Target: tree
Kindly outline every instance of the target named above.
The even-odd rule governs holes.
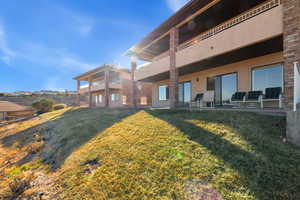
[[[51,112],[53,109],[53,104],[54,104],[53,100],[49,99],[42,99],[38,101],[37,101],[32,104],[32,107],[36,109],[36,111],[40,114],[48,112]]]

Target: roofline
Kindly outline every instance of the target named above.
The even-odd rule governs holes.
[[[34,109],[32,107],[20,105],[16,103],[8,101],[0,101],[1,102],[12,104],[15,106],[19,107],[20,108],[9,110],[1,110],[0,112],[18,112],[29,111],[33,111]]]
[[[160,29],[166,24],[171,21],[175,18],[184,10],[189,8],[196,0],[189,0],[189,2],[188,2],[181,8],[168,18],[162,23],[151,32],[146,35],[140,42],[135,45],[134,45],[126,51],[123,55],[128,56],[135,55],[136,51],[135,50],[137,47],[138,46],[145,40]]]
[[[73,78],[73,80],[78,80],[86,76],[90,75],[106,68],[113,69],[117,71],[119,70],[125,72],[129,73],[132,72],[128,69],[120,67],[116,67],[115,65],[111,64],[105,64],[101,66],[86,72],[80,75]]]

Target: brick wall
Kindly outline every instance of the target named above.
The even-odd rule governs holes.
[[[284,35],[284,81],[285,88],[284,93],[284,102],[286,109],[290,110],[293,106],[294,74],[294,62],[300,62],[300,0],[282,0],[283,6],[283,13]]]

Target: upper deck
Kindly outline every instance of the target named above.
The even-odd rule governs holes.
[[[178,44],[176,54],[176,66],[179,70],[179,75],[190,72],[199,71],[203,68],[210,66],[216,67],[222,61],[217,61],[214,63],[207,61],[213,58],[224,55],[232,55],[218,58],[222,60],[235,60],[238,55],[242,60],[248,57],[242,54],[249,54],[249,56],[259,56],[270,53],[281,51],[282,47],[282,39],[280,38],[283,33],[282,6],[280,0],[252,1],[244,1],[239,5],[235,5],[228,3],[233,1],[222,0],[220,1],[212,1],[193,14],[192,17],[188,17],[189,20],[184,19],[179,25],[174,25],[178,30]],[[141,47],[139,45],[131,50],[140,58],[150,62],[149,64],[139,68],[135,74],[135,80],[161,80],[166,78],[170,63],[170,37],[168,32]],[[244,7],[239,8],[239,12],[232,10],[244,4]]]

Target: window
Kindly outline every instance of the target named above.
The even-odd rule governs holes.
[[[98,102],[98,98],[97,97],[99,96],[92,96],[92,102],[95,104],[99,103]]]
[[[178,94],[179,102],[182,103],[189,103],[191,100],[191,82],[183,82],[185,83],[180,83],[178,86],[178,91],[179,89]]]
[[[120,79],[119,74],[115,74],[117,75],[113,75],[111,78],[111,82],[114,83],[120,83]]]
[[[166,85],[161,85],[163,86],[159,86],[159,100],[161,101],[165,101],[169,99],[169,87]]]
[[[237,90],[237,73],[231,73],[233,74],[222,75],[221,78],[221,90],[222,104],[229,104],[232,96]]]
[[[265,92],[265,89],[268,88],[280,87],[283,88],[283,65],[281,64],[276,64],[278,65],[266,66],[268,67],[257,68],[252,70],[252,90],[255,91],[261,91]]]
[[[102,100],[102,95],[99,95],[98,98],[98,102],[101,103],[102,103],[103,99]]]
[[[123,96],[122,98],[122,102],[124,105],[127,104],[127,96]]]
[[[141,105],[147,105],[147,97],[141,97]]]
[[[113,94],[111,95],[111,99],[114,103],[115,102],[119,101],[119,94]]]

